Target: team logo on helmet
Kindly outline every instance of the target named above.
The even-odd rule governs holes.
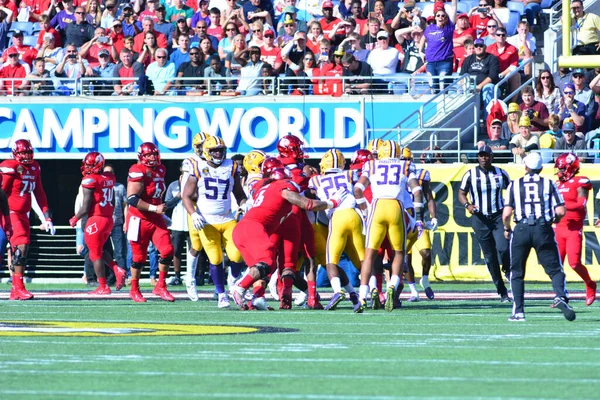
[[[298,160],[305,158],[302,139],[292,135],[286,135],[280,139],[277,145],[277,149],[279,153],[282,157],[291,158]]]
[[[273,170],[277,168],[285,168],[282,162],[278,159],[273,157],[266,158],[262,165],[262,173],[264,178],[269,178]]]
[[[377,155],[378,159],[399,158],[400,156],[400,147],[398,143],[392,140],[386,140],[382,141],[377,151]]]
[[[355,151],[351,159],[350,170],[357,170],[362,169],[364,164],[368,161],[374,158],[370,150],[360,149]]]
[[[138,148],[138,160],[144,165],[148,167],[154,167],[160,164],[160,153],[157,146],[153,143],[149,142],[146,142],[141,144]]]
[[[557,159],[555,163],[556,174],[561,182],[565,182],[569,180],[579,172],[580,167],[580,163],[579,159],[575,154],[571,153],[562,153]]]
[[[105,159],[101,153],[93,151],[87,154],[82,161],[81,166],[81,171],[83,176],[100,173],[104,169],[105,163]]]
[[[266,158],[267,158],[266,153],[260,150],[253,150],[244,157],[243,164],[244,167],[249,174],[261,174],[262,165]]]
[[[205,141],[210,135],[204,132],[198,132],[193,138],[192,144],[194,152],[194,153],[200,157],[203,157],[203,144]]]

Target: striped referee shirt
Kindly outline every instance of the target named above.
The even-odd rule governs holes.
[[[552,221],[555,215],[555,207],[564,205],[564,201],[561,195],[552,181],[546,178],[541,177],[537,174],[530,173],[512,182],[508,189],[506,197],[506,205],[514,208],[514,221],[517,222],[528,219],[531,215],[536,220],[542,218],[547,222]]]
[[[469,194],[471,201],[479,210],[484,216],[489,216],[502,210],[504,206],[502,191],[508,187],[510,183],[510,178],[505,170],[493,166],[488,170],[476,166],[467,171],[463,177],[461,182],[460,189]]]

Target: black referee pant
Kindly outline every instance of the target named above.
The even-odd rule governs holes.
[[[538,219],[533,225],[529,225],[527,221],[519,222],[515,225],[510,243],[511,267],[510,273],[511,285],[514,300],[513,307],[513,314],[524,312],[524,281],[527,258],[532,248],[534,248],[538,257],[538,261],[543,267],[547,275],[551,278],[553,290],[557,296],[566,299],[565,290],[565,277],[553,229],[552,224],[542,219]]]
[[[501,296],[507,296],[507,290],[502,277],[500,266],[500,262],[502,262],[502,270],[508,275],[510,264],[509,242],[504,236],[504,226],[502,222],[502,212],[500,211],[487,217],[480,213],[475,213],[471,219],[474,232],[483,254],[486,265],[492,278],[493,282],[497,289],[497,293]]]

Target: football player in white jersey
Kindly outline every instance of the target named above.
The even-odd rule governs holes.
[[[326,244],[326,268],[334,294],[333,298],[325,308],[325,310],[334,310],[341,301],[345,299],[345,293],[342,289],[343,286],[348,292],[354,305],[359,303],[358,296],[343,269],[338,266],[343,252],[345,252],[358,270],[364,257],[364,251],[365,245],[364,241],[362,215],[356,207],[356,201],[353,195],[353,185],[358,179],[358,171],[344,171],[345,163],[344,155],[338,149],[331,149],[325,153],[320,164],[321,175],[313,175],[308,183],[309,188],[315,191],[319,200],[327,199],[339,189],[345,188],[349,194],[341,204],[334,210],[326,210],[326,214],[329,220],[328,233]]]
[[[235,276],[243,266],[242,256],[234,244],[232,238],[232,232],[236,223],[231,207],[231,196],[234,195],[239,205],[243,206],[246,201],[246,196],[240,181],[238,164],[226,158],[227,149],[222,139],[214,136],[208,136],[204,142],[203,147],[203,160],[192,160],[194,174],[190,174],[185,185],[182,198],[184,206],[191,216],[194,227],[200,231],[200,240],[210,262],[210,271],[218,296],[218,308],[228,308],[230,304],[229,299],[225,291],[225,272],[223,266],[223,245],[231,262],[232,274]],[[196,204],[192,200],[197,197]]]
[[[377,253],[386,235],[388,236],[394,254],[390,281],[388,283],[385,310],[391,312],[394,307],[395,292],[400,282],[400,277],[404,265],[405,241],[405,225],[403,201],[408,184],[414,194],[415,198],[414,205],[418,220],[422,220],[423,208],[421,190],[412,171],[412,163],[408,160],[400,160],[400,147],[395,141],[385,140],[378,149],[378,159],[370,161],[364,165],[360,180],[353,186],[356,200],[362,210],[367,210],[367,203],[363,193],[366,187],[370,186],[373,194],[373,201],[368,215],[365,257],[361,270],[360,303],[355,308],[355,312],[362,313],[366,307],[366,299],[369,289],[369,282]]]

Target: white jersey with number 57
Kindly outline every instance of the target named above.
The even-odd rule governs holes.
[[[404,201],[407,190],[407,184],[410,179],[416,178],[414,173],[415,169],[414,164],[409,160],[402,160],[390,158],[381,160],[372,160],[364,164],[361,176],[365,176],[369,179],[374,200],[377,199],[396,199],[400,201]]]
[[[356,208],[356,201],[353,195],[353,187],[357,177],[354,173],[356,171],[341,171],[343,172],[332,173],[321,175],[315,175],[311,177],[308,186],[316,191],[320,200],[327,201],[336,192],[343,187],[347,190],[348,194],[342,203],[337,208],[326,210],[326,216],[330,219],[336,209]]]

